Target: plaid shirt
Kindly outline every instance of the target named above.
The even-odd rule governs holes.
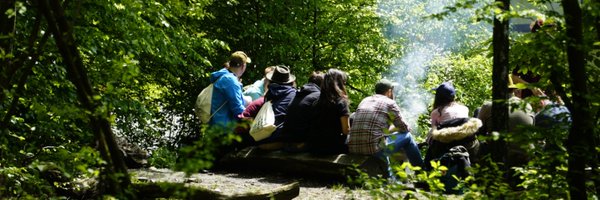
[[[353,116],[353,120],[349,135],[348,145],[350,153],[364,154],[369,155],[379,152],[381,148],[380,144],[385,135],[389,133],[390,124],[393,123],[397,127],[399,132],[408,132],[408,128],[406,124],[402,119],[400,115],[400,109],[396,102],[384,95],[376,94],[362,100]]]

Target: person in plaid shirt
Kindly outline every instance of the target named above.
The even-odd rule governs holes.
[[[394,96],[393,92],[394,84],[388,80],[382,79],[376,84],[375,89],[376,94],[362,100],[352,117],[351,126],[348,143],[349,152],[352,153],[367,155],[374,155],[387,162],[390,175],[392,178],[392,173],[389,165],[390,161],[389,156],[403,148],[412,166],[422,166],[423,161],[417,145],[412,136],[408,127],[400,115],[400,109],[394,100]]]

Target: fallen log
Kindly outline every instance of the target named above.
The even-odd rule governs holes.
[[[293,173],[294,174],[304,174],[330,177],[342,180],[345,180],[347,176],[353,176],[358,174],[354,169],[358,169],[366,173],[370,176],[379,176],[386,177],[386,164],[381,160],[373,156],[349,154],[323,155],[316,155],[308,153],[292,153],[281,151],[270,151],[262,150],[256,147],[250,147],[234,152],[227,155],[219,161],[219,166],[229,168],[236,168],[241,170],[248,169],[270,170]]]

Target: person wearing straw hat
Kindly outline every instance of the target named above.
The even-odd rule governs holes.
[[[509,75],[508,80],[508,91],[510,96],[508,100],[509,112],[509,132],[517,130],[518,126],[527,125],[533,125],[534,121],[534,116],[531,105],[526,103],[519,97],[520,91],[513,81],[512,75]],[[492,105],[492,101],[487,101],[482,105],[477,117],[483,122],[484,131],[490,133],[492,127],[491,122],[492,112],[491,114]]]
[[[513,82],[513,75],[509,75],[508,80],[509,95],[508,104],[508,109],[509,113],[508,120],[508,131],[505,138],[515,138],[519,134],[526,134],[526,130],[523,129],[534,125],[534,114],[531,105],[522,100],[519,96],[520,94],[520,89]],[[530,159],[527,154],[527,150],[521,147],[530,146],[528,141],[516,141],[512,139],[509,139],[506,146],[506,152],[504,161],[507,168],[510,169],[516,166],[525,166]],[[487,100],[481,107],[481,109],[477,116],[481,120],[483,125],[482,129],[484,134],[489,134],[492,130],[492,102]],[[509,181],[512,186],[516,186],[519,182],[517,177],[510,176]],[[515,172],[510,172],[514,174]]]

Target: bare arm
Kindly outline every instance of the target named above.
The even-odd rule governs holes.
[[[547,95],[539,88],[532,88],[530,89],[535,96],[540,97],[544,97]],[[520,78],[520,77],[513,74],[512,73],[511,77],[514,83],[521,83],[526,85],[529,84],[528,82]]]
[[[349,116],[343,116],[341,117],[340,118],[340,122],[342,126],[342,130],[343,134],[347,135],[349,132],[350,127],[349,124]]]

